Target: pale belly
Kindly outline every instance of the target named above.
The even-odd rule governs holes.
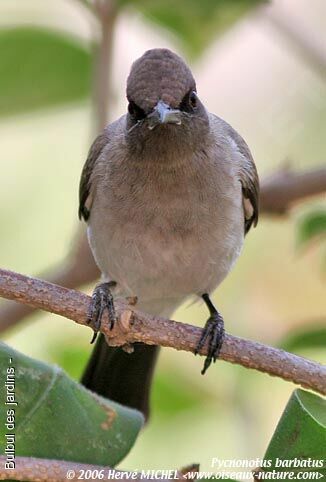
[[[103,274],[104,278],[114,280],[118,283],[120,295],[135,295],[142,301],[166,298],[171,299],[182,299],[190,295],[200,295],[206,292],[210,292],[217,287],[229,272],[241,251],[244,234],[242,203],[230,205],[230,212],[219,213],[217,208],[215,215],[206,220],[198,216],[195,222],[182,231],[172,227],[171,222],[162,215],[159,225],[142,225],[141,218],[135,219],[131,213],[129,223],[114,221],[108,216],[100,215],[100,209],[93,215],[88,229],[89,240],[95,258]]]

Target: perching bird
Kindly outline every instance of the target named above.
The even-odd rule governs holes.
[[[181,58],[167,49],[151,49],[133,63],[127,82],[128,113],[106,127],[92,145],[81,176],[79,214],[88,224],[88,237],[94,257],[102,273],[103,283],[95,288],[90,309],[90,321],[94,330],[98,330],[104,308],[108,310],[113,324],[115,318],[113,296],[137,296],[139,309],[150,314],[168,317],[188,297],[202,297],[208,308],[210,315],[198,344],[197,351],[207,342],[209,347],[202,374],[206,371],[212,361],[218,357],[224,334],[223,319],[211,302],[209,296],[228,274],[240,253],[245,235],[258,219],[259,182],[253,158],[245,141],[229,124],[207,111],[199,99],[193,74]],[[157,347],[136,343],[132,354],[125,353],[122,349],[108,346],[101,334],[81,381],[88,388],[103,396],[140,410],[147,416],[150,383],[157,354]]]

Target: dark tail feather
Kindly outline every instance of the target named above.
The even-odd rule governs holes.
[[[119,347],[109,347],[106,342],[104,337],[101,333],[81,379],[81,383],[87,388],[100,395],[127,406],[137,409],[142,412],[147,420],[149,413],[149,405],[150,389],[153,372],[158,352],[158,346],[134,343],[134,353],[128,354]]]

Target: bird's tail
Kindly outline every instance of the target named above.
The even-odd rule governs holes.
[[[104,397],[138,410],[144,414],[146,420],[149,414],[149,402],[151,382],[159,347],[140,343],[134,343],[134,353],[127,353],[119,347],[112,347],[108,346],[102,333],[98,339],[94,349],[82,377],[81,382],[85,387],[98,394]]]
[[[127,406],[141,411],[146,419],[149,417],[149,404],[151,383],[157,357],[159,350],[158,346],[134,343],[134,353],[127,353],[119,347],[112,347],[108,346],[103,335],[101,333],[83,374],[80,382],[87,388],[100,395]],[[157,314],[168,317],[176,308],[182,300],[158,300],[148,303],[139,305],[140,309],[148,313]]]

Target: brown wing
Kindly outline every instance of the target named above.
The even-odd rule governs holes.
[[[245,225],[245,235],[253,224],[254,228],[257,225],[259,213],[259,180],[258,175],[254,161],[248,146],[242,137],[231,127],[228,133],[237,146],[238,150],[242,157],[243,162],[242,162],[239,173],[242,186],[243,198],[243,202],[245,217],[244,223]]]
[[[259,181],[255,165],[254,163],[249,163],[245,168],[240,171],[243,196],[243,201],[245,216],[245,234],[248,232],[252,225],[255,227],[258,223],[259,211]]]
[[[91,183],[90,179],[95,164],[103,149],[108,141],[108,137],[106,129],[99,135],[93,143],[89,151],[88,156],[82,171],[79,188],[79,209],[78,214],[80,219],[88,220],[90,213],[90,205],[91,203],[89,198],[90,196]]]

